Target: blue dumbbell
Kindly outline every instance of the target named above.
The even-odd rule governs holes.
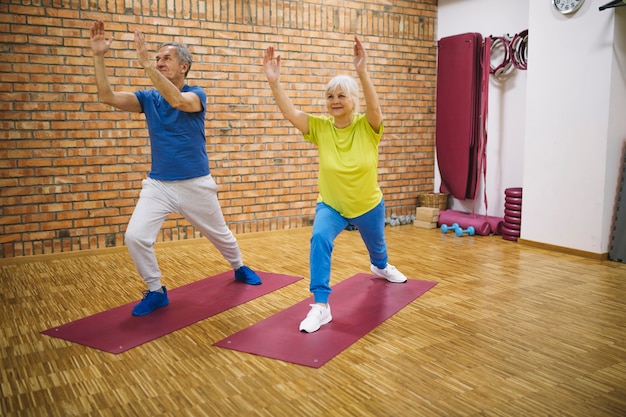
[[[460,227],[456,228],[455,231],[456,236],[460,237],[465,233],[466,233],[471,236],[473,236],[475,233],[475,229],[473,226],[469,226],[466,230],[464,230]]]
[[[449,226],[446,224],[442,224],[441,227],[441,232],[445,234],[446,233],[450,230],[454,231],[456,233],[457,230],[461,229],[458,223],[455,223],[450,226]]]

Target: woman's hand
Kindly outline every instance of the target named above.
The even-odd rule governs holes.
[[[367,62],[367,54],[365,49],[360,41],[355,34],[354,55],[353,59],[355,68],[357,72],[365,71]]]
[[[274,56],[274,47],[269,46],[266,50],[264,54],[263,67],[264,71],[269,82],[274,82],[278,80],[280,76],[281,60],[280,55]]]

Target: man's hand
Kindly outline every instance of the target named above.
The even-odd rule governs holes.
[[[104,34],[104,23],[101,21],[95,21],[90,30],[90,37],[92,50],[95,55],[104,55],[109,49],[114,39],[113,36],[107,41]]]
[[[134,35],[134,40],[135,46],[137,53],[137,58],[139,63],[144,69],[151,65],[151,61],[146,45],[145,39],[143,33],[138,30],[135,30]]]

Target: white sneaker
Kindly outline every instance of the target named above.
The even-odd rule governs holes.
[[[385,278],[390,282],[397,283],[403,283],[407,281],[407,277],[398,270],[394,265],[388,264],[386,268],[382,269],[377,268],[373,263],[370,267],[370,270],[376,275]]]
[[[311,333],[317,331],[321,326],[326,324],[332,321],[330,306],[327,303],[326,306],[316,304],[311,304],[311,309],[304,320],[300,323],[299,330],[304,332]]]

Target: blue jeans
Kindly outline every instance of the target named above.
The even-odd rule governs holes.
[[[327,303],[331,290],[330,286],[331,256],[334,246],[334,239],[350,224],[357,227],[369,253],[370,263],[383,270],[387,265],[388,256],[384,232],[385,222],[385,210],[384,199],[377,206],[368,212],[358,217],[350,219],[344,217],[331,207],[323,203],[317,203],[312,235],[310,242],[310,290],[313,294],[316,303]]]

